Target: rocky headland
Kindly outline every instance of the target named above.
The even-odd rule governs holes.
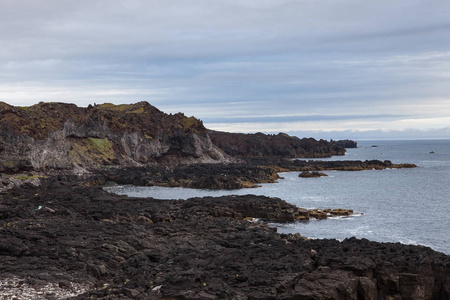
[[[0,102],[0,173],[16,173],[20,171],[37,171],[60,170],[79,172],[83,170],[99,168],[103,166],[138,166],[156,164],[172,164],[206,162],[227,162],[232,159],[213,145],[202,122],[194,117],[187,117],[180,113],[169,116],[146,102],[128,105],[120,105],[106,104],[90,106],[85,108],[63,103],[41,103],[28,107],[16,107]]]
[[[78,172],[109,166],[121,167],[158,165],[175,166],[181,164],[206,163],[226,163],[236,160],[236,156],[251,157],[255,156],[262,157],[274,156],[281,157],[329,157],[333,155],[344,155],[347,142],[301,139],[283,134],[274,135],[256,134],[235,134],[211,131],[205,128],[202,122],[194,117],[187,117],[181,113],[168,115],[146,102],[124,105],[103,104],[85,107],[79,107],[73,104],[57,103],[41,103],[28,107],[15,107],[0,101],[0,173],[16,173],[22,171],[37,171],[60,170]]]
[[[95,174],[94,179],[100,182],[108,180],[139,185],[181,186],[194,188],[233,189],[258,186],[259,183],[274,182],[279,178],[277,172],[284,171],[360,170],[405,167],[385,161],[357,162],[322,162],[295,160],[289,158],[308,157],[326,157],[345,154],[345,147],[357,147],[356,141],[328,141],[309,138],[301,139],[281,133],[277,135],[224,133],[206,129],[201,121],[193,117],[187,117],[182,114],[166,114],[146,102],[126,105],[100,104],[83,108],[72,104],[43,102],[29,107],[15,107],[0,101],[0,190],[27,183],[38,184],[41,177],[58,174]]]
[[[335,144],[337,146],[345,148],[357,148],[357,142],[354,142],[356,141],[345,139],[347,140],[340,140],[336,141],[332,140],[330,142],[331,144]]]
[[[335,155],[345,155],[345,148],[356,147],[356,143],[348,141],[336,141],[317,140],[313,138],[300,138],[282,133],[275,135],[259,133],[251,134],[233,133],[214,131],[210,130],[209,135],[213,143],[227,154],[237,157],[264,157],[303,158],[308,157],[312,158],[323,157],[329,157]]]
[[[395,164],[389,161],[325,161],[294,159],[301,157],[321,157],[345,154],[345,147],[357,147],[353,141],[329,141],[297,138],[284,135],[246,135],[212,132],[205,128],[200,120],[180,114],[167,115],[145,102],[131,105],[102,104],[81,108],[71,104],[42,103],[29,107],[15,107],[0,102],[0,299],[176,299],[450,299],[450,257],[426,247],[374,242],[352,238],[341,242],[334,240],[311,240],[298,234],[278,234],[267,222],[307,222],[310,218],[325,219],[330,216],[348,216],[353,210],[337,208],[306,210],[287,203],[281,199],[250,195],[182,200],[158,200],[150,198],[134,198],[107,193],[102,187],[108,180],[121,184],[175,186],[216,189],[235,189],[255,186],[264,182],[277,182],[282,171],[319,172],[330,170],[356,171],[416,167],[410,164]]]

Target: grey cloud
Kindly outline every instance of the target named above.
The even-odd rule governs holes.
[[[379,130],[361,131],[357,130],[335,131],[288,131],[289,134],[301,137],[312,137],[326,139],[332,139],[337,140],[342,139],[365,140],[418,140],[422,139],[427,140],[447,139],[450,135],[450,127],[436,129],[426,130],[411,129],[407,130],[392,130],[388,131],[384,130]]]
[[[324,121],[361,120],[368,120],[372,119],[383,120],[392,120],[408,118],[414,118],[414,116],[402,115],[355,115],[315,115],[293,116],[256,116],[249,115],[238,117],[227,117],[215,118],[207,117],[202,120],[206,123],[255,123],[278,122],[296,122],[319,121]]]
[[[267,115],[304,115],[325,116],[333,113],[354,121],[360,116],[374,115],[379,116],[403,114],[402,109],[406,106],[415,107],[422,103],[436,103],[437,99],[448,99],[450,88],[448,83],[450,68],[450,2],[438,0],[362,1],[356,0],[322,1],[290,0],[242,0],[212,1],[208,0],[184,1],[179,0],[155,1],[120,0],[78,1],[43,0],[38,2],[28,1],[1,1],[0,7],[0,99],[4,101],[30,103],[48,99],[60,101],[83,103],[106,101],[120,103],[147,100],[167,111],[188,111],[202,119],[232,121],[253,113],[254,120],[277,121]],[[447,106],[435,108],[435,114],[450,114]],[[421,110],[417,109],[406,114],[420,114]],[[245,103],[239,109],[231,103]]]
[[[332,41],[343,41],[385,37],[400,32],[429,33],[426,29],[440,21],[448,24],[448,17],[437,12],[450,8],[442,1],[428,1],[426,5],[419,1],[325,1],[321,2],[299,1],[267,1],[262,6],[260,1],[196,1],[187,3],[183,1],[138,1],[134,4],[128,5],[122,1],[44,1],[38,3],[17,1],[2,10],[3,24],[11,26],[5,32],[11,41],[19,41],[19,45],[38,46],[29,52],[18,47],[19,53],[43,57],[89,55],[99,56],[104,52],[121,57],[126,53],[139,56],[186,58],[195,57],[212,57],[243,54],[260,55],[290,51],[301,51],[305,49],[317,49]],[[345,49],[345,45],[334,44],[337,50]],[[425,14],[429,7],[434,7],[433,13]]]

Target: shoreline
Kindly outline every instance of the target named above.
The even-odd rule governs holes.
[[[74,299],[105,299],[109,297],[124,299],[171,299],[237,298],[246,299],[308,297],[316,298],[326,296],[352,298],[356,293],[369,297],[419,297],[419,292],[435,299],[444,299],[449,296],[450,256],[426,247],[374,242],[352,238],[340,242],[336,240],[309,240],[297,234],[278,234],[275,229],[263,223],[248,222],[250,217],[262,217],[269,220],[292,220],[298,208],[279,199],[252,195],[196,198],[188,200],[159,200],[148,198],[134,198],[110,194],[80,178],[59,176],[42,179],[40,187],[26,186],[1,193],[0,222],[1,247],[0,254],[3,263],[0,268],[3,278],[31,278],[38,282],[55,283],[70,291],[62,282],[75,282],[93,287],[89,292],[80,295]]]

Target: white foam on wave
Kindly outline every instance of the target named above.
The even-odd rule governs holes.
[[[352,219],[351,217],[353,216],[328,216],[328,219],[333,220],[340,220],[347,221]]]

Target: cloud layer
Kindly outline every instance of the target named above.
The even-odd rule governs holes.
[[[369,138],[376,132],[388,138],[391,132],[421,132],[432,130],[440,132],[440,138],[449,138],[450,104],[450,2],[439,0],[422,1],[412,0],[387,1],[327,0],[235,0],[95,1],[17,1],[0,1],[0,100],[16,105],[28,105],[43,101],[73,102],[83,106],[96,102],[128,103],[145,100],[167,112],[182,112],[201,118],[209,128],[233,131],[302,132],[329,133],[331,139],[338,132],[365,132]]]

